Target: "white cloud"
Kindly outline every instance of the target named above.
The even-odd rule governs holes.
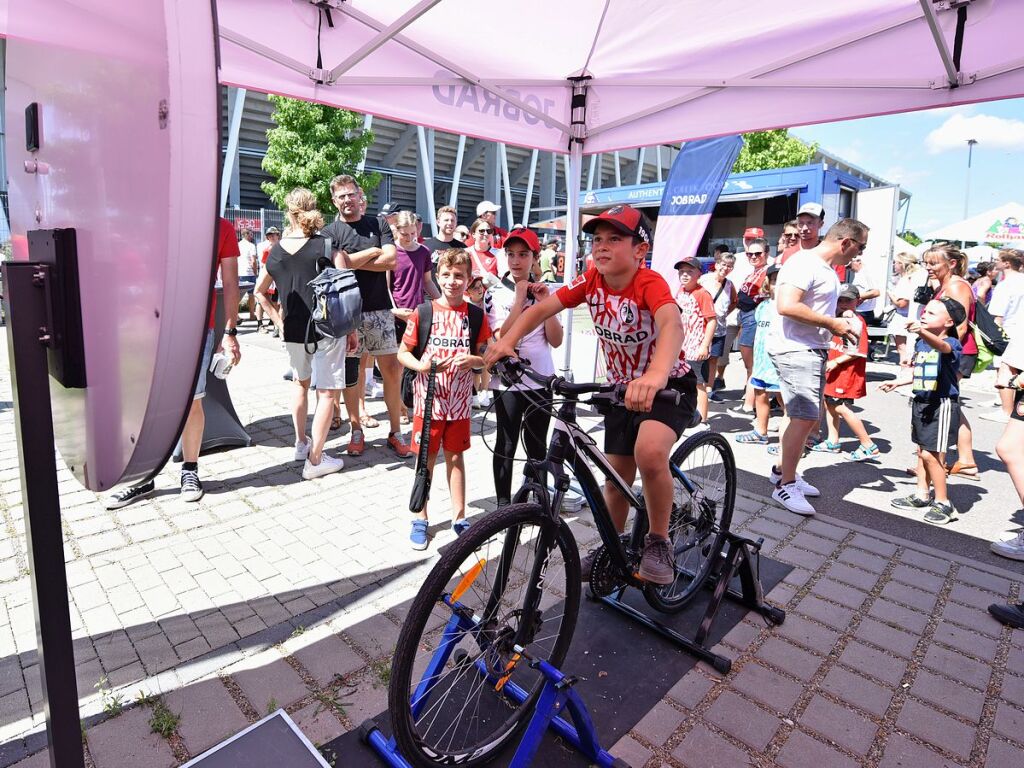
[[[926,169],[908,169],[901,165],[896,165],[888,168],[880,174],[881,178],[894,183],[902,185],[911,185],[928,177],[931,173]]]
[[[930,154],[936,154],[952,150],[963,150],[968,139],[976,139],[981,146],[991,149],[996,148],[1018,150],[1024,149],[1024,121],[981,114],[968,116],[955,113],[940,126],[929,133],[924,142]]]

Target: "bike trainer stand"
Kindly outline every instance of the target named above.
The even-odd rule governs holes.
[[[762,540],[753,540],[728,531],[726,549],[719,553],[708,580],[714,585],[711,598],[695,636],[692,640],[621,600],[627,588],[622,586],[611,595],[592,598],[624,614],[675,644],[685,651],[712,665],[720,674],[728,674],[731,668],[731,659],[713,652],[706,643],[724,598],[728,598],[763,616],[772,625],[782,624],[785,619],[785,611],[765,603],[758,570],[753,563],[759,556]],[[740,578],[741,591],[730,589],[729,584],[737,572]]]
[[[565,675],[547,661],[531,659],[522,651],[523,658],[544,676],[545,681],[535,705],[533,715],[508,768],[528,768],[536,754],[545,733],[549,728],[587,758],[591,764],[604,768],[631,768],[624,760],[614,757],[600,746],[594,724],[581,697],[574,689],[577,678]],[[443,640],[427,668],[414,696],[417,701],[425,702],[427,680],[436,677],[436,671],[444,667],[459,633],[464,632],[469,621],[456,611],[448,622]],[[372,749],[391,768],[414,768],[401,754],[394,738],[388,739],[382,734],[376,722],[372,719],[363,722],[359,730],[360,739]],[[529,692],[506,679],[496,682],[502,693],[519,705],[528,698]],[[477,660],[476,665],[481,675],[491,681],[496,680],[481,662]],[[568,709],[572,724],[559,715]]]

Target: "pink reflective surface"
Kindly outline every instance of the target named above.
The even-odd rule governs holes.
[[[207,0],[128,3],[118,0],[9,0],[7,24],[7,143],[12,231],[16,239],[32,228],[77,228],[88,388],[68,391],[51,381],[58,448],[77,476],[90,489],[104,490],[122,479],[136,479],[154,470],[169,452],[189,401],[205,326],[214,251],[218,147],[217,106],[211,7]],[[24,108],[38,101],[42,117],[42,146],[37,153],[26,152]],[[25,173],[24,162],[33,158],[50,166],[46,175]]]

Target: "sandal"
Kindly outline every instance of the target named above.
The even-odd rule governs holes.
[[[402,414],[400,417],[400,423],[403,425],[408,425],[412,422],[408,414]]]
[[[839,443],[825,439],[817,442],[809,446],[810,450],[816,452],[839,453],[841,449]]]
[[[877,445],[873,444],[866,446],[860,446],[848,455],[848,458],[853,461],[862,461],[878,457],[880,454],[880,450]]]
[[[747,444],[768,444],[768,437],[759,433],[755,428],[749,431],[735,436],[735,442]]]
[[[336,416],[332,418],[330,426],[330,430],[333,431],[337,430],[341,428],[344,422],[340,416]]]
[[[364,415],[361,420],[362,426],[368,428],[375,428],[380,426],[380,422],[373,417],[368,415]]]
[[[980,474],[976,465],[971,463],[961,463],[958,459],[951,467],[947,469],[947,475],[951,477],[956,476],[975,481],[980,481]]]

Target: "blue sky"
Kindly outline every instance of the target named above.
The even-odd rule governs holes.
[[[876,175],[900,184],[912,193],[906,227],[920,234],[963,219],[967,158],[967,138],[977,139],[973,154],[970,188],[969,215],[975,215],[1009,202],[1024,203],[1024,98],[795,128],[790,133],[808,141],[817,142],[821,148]]]

